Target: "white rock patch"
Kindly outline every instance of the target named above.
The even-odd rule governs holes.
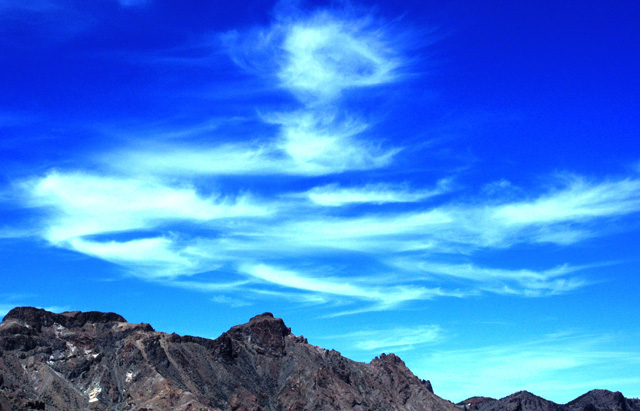
[[[89,403],[97,402],[98,400],[98,395],[101,393],[102,389],[100,386],[95,386],[88,391],[87,394],[89,398]]]

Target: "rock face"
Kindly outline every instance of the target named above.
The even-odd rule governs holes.
[[[339,353],[308,344],[306,339],[293,335],[283,321],[267,313],[252,318],[248,323],[233,327],[215,340],[157,332],[148,324],[131,324],[115,313],[71,312],[56,314],[29,307],[20,307],[9,312],[0,325],[0,410],[139,410],[247,410],[430,410],[455,411],[457,406],[434,395],[429,382],[417,379],[398,356],[382,354],[368,364],[355,362],[343,357]]]
[[[636,399],[627,399],[619,392],[613,392],[605,390],[593,390],[564,405],[558,404],[544,399],[528,392],[524,391],[519,392],[498,400],[485,397],[473,397],[458,404],[464,409],[471,411],[590,411],[640,411],[640,400]]]

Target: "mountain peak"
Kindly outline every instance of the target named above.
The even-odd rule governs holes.
[[[617,391],[616,392],[600,389],[596,389],[590,391],[583,395],[568,403],[568,405],[577,410],[588,410],[605,408],[617,411],[623,411],[634,410],[640,408],[640,401],[626,398],[624,396],[621,392]]]
[[[253,322],[258,321],[265,319],[274,319],[274,315],[270,312],[264,312],[264,313],[257,315],[253,317],[249,320],[249,322]]]
[[[237,339],[243,340],[247,344],[254,346],[260,353],[266,353],[277,356],[281,356],[285,354],[286,337],[291,334],[291,329],[287,327],[282,319],[274,317],[272,313],[267,312],[251,318],[248,323],[232,327],[227,333]]]

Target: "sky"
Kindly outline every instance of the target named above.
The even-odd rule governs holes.
[[[499,398],[523,389],[561,403],[596,388],[622,391],[628,397],[640,397],[640,120],[640,3],[632,1],[375,1],[358,2],[138,0],[0,0],[0,316],[15,306],[30,305],[54,310],[113,311],[133,322],[150,322],[156,330],[216,338],[230,327],[268,310],[312,343],[365,363],[381,353],[396,352],[419,378],[430,379],[437,395],[456,402],[477,394]]]

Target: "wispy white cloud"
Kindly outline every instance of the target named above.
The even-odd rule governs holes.
[[[336,304],[336,300],[326,295],[312,292],[298,292],[298,290],[290,291],[274,290],[254,287],[249,290],[254,296],[265,299],[272,300],[275,298],[282,300],[294,302],[306,305],[324,305],[330,303]]]
[[[90,235],[142,229],[156,227],[164,221],[178,221],[182,220],[201,221],[224,218],[235,218],[245,216],[263,216],[270,213],[270,209],[254,204],[248,196],[239,196],[235,199],[200,195],[192,185],[172,186],[150,179],[142,179],[114,176],[104,176],[81,172],[58,172],[54,171],[41,178],[35,178],[22,184],[22,188],[26,194],[25,200],[30,206],[46,208],[49,213],[48,223],[43,234],[45,238],[53,243],[63,243],[74,238]]]
[[[253,305],[253,302],[237,298],[233,298],[225,295],[214,295],[210,300],[215,303],[221,304],[232,307],[243,307]]]
[[[172,287],[201,292],[213,293],[217,293],[241,290],[245,286],[251,282],[245,281],[223,282],[219,281],[213,282],[191,281],[186,281],[183,279],[165,279],[160,279],[159,283]]]
[[[640,209],[640,179],[626,179],[587,183],[581,179],[574,179],[564,186],[530,200],[491,204],[470,202],[465,204],[443,204],[425,211],[416,211],[366,215],[340,220],[326,221],[300,227],[313,237],[314,231],[321,237],[338,235],[346,241],[372,237],[401,236],[398,249],[405,247],[402,240],[413,239],[430,245],[432,249],[449,250],[456,248],[464,252],[479,248],[506,248],[518,243],[554,242],[558,244],[564,244],[597,234],[600,228],[595,224],[599,221],[637,213]]]
[[[382,328],[374,330],[364,330],[343,334],[326,337],[328,339],[340,341],[341,345],[351,347],[356,350],[379,353],[385,351],[399,352],[438,342],[443,339],[443,331],[438,325],[421,325],[420,326],[408,327]]]
[[[278,14],[273,24],[268,27],[243,33],[233,32],[222,36],[231,56],[238,65],[257,74],[267,73],[277,79],[281,87],[293,93],[302,101],[309,105],[324,104],[339,99],[345,90],[388,84],[399,79],[399,70],[405,63],[400,55],[402,40],[390,34],[386,25],[370,16],[337,9],[320,10],[310,13],[289,9],[286,14]]]
[[[45,215],[39,234],[52,244],[118,264],[133,270],[140,275],[156,277],[191,274],[216,268],[218,264],[209,261],[203,251],[180,239],[176,232],[172,232],[170,226],[180,222],[211,223],[222,221],[228,223],[242,217],[266,217],[273,211],[264,203],[258,204],[249,195],[238,195],[234,197],[224,197],[217,195],[202,195],[191,185],[169,185],[156,180],[114,176],[108,177],[80,172],[53,172],[43,177],[29,180],[20,185],[26,205],[40,209]],[[134,239],[97,238],[119,234],[136,235]],[[161,235],[144,233],[144,230],[161,231]]]
[[[285,53],[278,75],[283,87],[291,90],[304,99],[323,100],[331,100],[337,98],[343,90],[355,87],[375,86],[391,82],[397,77],[395,71],[400,64],[394,50],[388,43],[380,26],[373,26],[371,18],[346,19],[327,12],[320,12],[303,21],[295,21],[276,28],[284,32],[284,40],[281,46]]]
[[[405,186],[396,184],[394,185],[386,183],[369,184],[357,187],[342,187],[338,184],[332,184],[315,187],[301,195],[307,198],[314,203],[319,205],[333,207],[354,204],[364,203],[377,204],[418,202],[441,194],[449,190],[449,180],[441,180],[435,188],[427,190],[412,190]]]
[[[291,270],[287,270],[262,264],[242,266],[240,270],[250,276],[268,283],[277,285],[316,293],[334,295],[375,302],[381,307],[388,308],[410,301],[430,299],[447,295],[452,296],[457,294],[453,292],[448,293],[438,288],[429,289],[424,287],[394,285],[396,286],[377,286],[371,285],[377,280],[369,278],[333,278],[325,276],[319,277],[314,277]]]
[[[212,147],[183,144],[121,150],[101,156],[99,161],[110,169],[143,175],[192,176],[253,176],[268,175],[318,176],[342,173],[347,171],[376,169],[389,165],[399,149],[385,149],[377,145],[358,140],[354,135],[359,130],[345,128],[345,124],[318,126],[323,121],[310,116],[296,117],[282,114],[270,118],[269,122],[281,124],[281,137],[268,142],[258,141],[247,143],[226,144]]]
[[[631,214],[640,208],[635,201],[640,183],[630,178],[587,183],[582,179],[572,179],[566,187],[552,190],[528,201],[519,200],[498,204],[449,204],[409,211],[385,211],[363,214],[326,214],[325,208],[308,208],[301,214],[298,201],[285,196],[261,200],[249,194],[230,196],[201,194],[194,186],[167,184],[159,180],[134,177],[103,176],[78,172],[71,173],[53,172],[43,177],[32,179],[21,186],[27,203],[40,209],[43,215],[41,235],[52,244],[118,264],[146,278],[171,278],[229,267],[250,282],[234,286],[242,289],[257,284],[321,295],[326,298],[370,302],[369,310],[444,296],[462,296],[484,292],[536,297],[570,292],[591,283],[580,274],[590,267],[563,265],[548,269],[486,267],[441,256],[456,252],[473,262],[473,254],[485,249],[502,249],[521,243],[533,244],[559,237],[556,244],[565,244],[567,233],[582,232],[584,236],[598,235],[599,221]],[[282,262],[316,258],[332,254],[354,255],[372,266],[377,265],[376,273],[358,278],[346,278],[337,269],[334,276],[310,274]],[[402,187],[375,187],[362,195],[382,191],[400,196],[406,193]],[[519,209],[535,215],[537,206],[543,208],[542,217],[522,219]],[[197,235],[179,225],[180,221],[197,224],[201,229]],[[211,287],[201,283],[193,283],[194,289]],[[328,192],[328,186],[319,186],[318,193]],[[387,278],[383,287],[380,283],[382,272]],[[345,193],[336,187],[332,195]],[[543,211],[554,209],[552,218]],[[309,196],[313,189],[298,195]]]
[[[566,185],[562,188],[530,201],[524,201],[507,204],[494,208],[492,218],[506,225],[517,225],[554,224],[566,222],[579,222],[601,217],[608,217],[626,214],[640,210],[640,180],[630,178],[596,183],[591,183],[582,178],[575,176],[569,176]]]
[[[283,222],[284,229],[272,234],[293,243],[341,248],[366,252],[377,252],[383,249],[391,253],[421,250],[432,252],[458,252],[466,254],[484,248],[500,249],[523,243],[532,244],[544,242],[550,242],[562,245],[596,235],[604,226],[596,224],[603,220],[640,212],[640,181],[628,179],[587,184],[578,179],[566,186],[528,201],[515,201],[498,204],[491,204],[471,202],[465,204],[445,203],[432,208],[400,212],[392,211],[344,216],[332,216],[320,215]],[[549,217],[549,208],[553,208],[554,218]],[[594,195],[606,191],[606,196]]]
[[[321,111],[316,111],[281,113],[267,117],[267,121],[281,125],[281,131],[278,146],[293,162],[300,171],[305,174],[327,174],[338,173],[351,170],[366,170],[378,168],[388,165],[398,149],[386,150],[357,138],[369,127],[365,124],[352,118],[338,119],[332,110],[326,109]]]
[[[145,238],[126,241],[92,241],[79,238],[72,238],[68,243],[70,248],[77,252],[102,259],[116,264],[133,268],[138,275],[145,275],[153,278],[191,274],[203,270],[209,270],[215,267],[211,265],[203,266],[205,260],[198,256],[194,258],[190,256],[188,248],[181,248],[170,238],[157,237],[153,238]]]
[[[589,282],[578,277],[567,277],[569,275],[585,269],[585,267],[573,267],[565,264],[551,269],[535,271],[530,269],[519,269],[515,270],[480,267],[470,264],[446,264],[430,262],[418,263],[418,267],[430,275],[441,276],[469,280],[485,291],[501,294],[515,294],[533,297],[566,293],[585,286]]]

